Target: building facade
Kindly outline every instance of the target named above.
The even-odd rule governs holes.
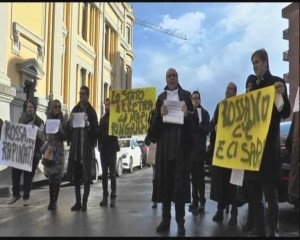
[[[0,55],[0,117],[4,120],[17,122],[22,110],[24,101],[29,98],[33,98],[37,104],[37,114],[45,120],[49,102],[54,99],[59,99],[62,103],[64,112],[69,113],[79,100],[79,90],[82,85],[90,87],[90,101],[100,118],[103,112],[103,104],[111,89],[131,88],[132,84],[133,44],[133,27],[134,21],[133,8],[129,3],[119,2],[9,2],[0,4],[0,38],[1,42]]]
[[[288,28],[283,31],[283,39],[288,40],[289,44],[289,49],[283,53],[283,60],[289,62],[289,72],[283,75],[284,79],[289,85],[289,99],[291,104],[292,110],[294,105],[296,95],[299,84],[299,26],[299,2],[294,2],[282,9],[282,17],[288,19]],[[292,112],[290,116],[290,120],[292,118],[293,112]]]

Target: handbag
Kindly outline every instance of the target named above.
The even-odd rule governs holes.
[[[47,148],[43,154],[42,159],[42,164],[47,167],[50,167],[54,165],[55,164],[54,157],[54,153],[55,147],[49,144],[47,147]]]

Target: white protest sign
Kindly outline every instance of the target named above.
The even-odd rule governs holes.
[[[230,182],[230,183],[235,185],[242,186],[243,184],[244,174],[244,170],[238,169],[232,169],[231,173]]]
[[[35,145],[35,141],[37,133],[38,127],[36,126],[14,123],[6,121],[3,125],[1,134],[0,147],[0,165],[9,166],[27,171],[31,171]]]
[[[163,116],[163,122],[169,123],[180,124],[182,125],[184,122],[184,113],[181,109],[184,104],[184,101],[178,101],[168,100],[164,100],[164,105],[166,105],[168,109],[168,113],[167,114]]]
[[[46,134],[53,134],[57,133],[59,129],[60,121],[59,119],[47,119],[46,124]]]
[[[203,122],[202,121],[202,115],[201,108],[197,108],[198,115],[199,119],[199,123]]]
[[[72,113],[72,124],[73,128],[83,128],[85,127],[85,123],[84,118],[85,114],[84,112],[81,112],[77,113]]]

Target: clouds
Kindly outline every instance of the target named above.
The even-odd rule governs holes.
[[[165,72],[170,67],[176,68],[179,74],[179,82],[186,89],[192,92],[197,89],[201,92],[203,106],[212,114],[217,103],[224,98],[225,89],[229,81],[236,82],[238,89],[238,93],[245,93],[245,82],[249,74],[253,73],[250,57],[256,49],[264,48],[269,52],[270,68],[272,73],[281,77],[284,73],[288,72],[288,64],[282,61],[282,52],[288,50],[288,41],[282,39],[282,31],[288,27],[288,21],[281,18],[281,10],[288,4],[284,3],[201,3],[173,4],[171,13],[177,12],[182,14],[171,14],[166,11],[166,4],[161,13],[160,3],[151,3],[151,9],[158,14],[153,14],[153,22],[161,21],[158,25],[166,29],[170,29],[187,36],[186,41],[157,32],[146,32],[141,28],[134,28],[134,52],[135,56],[133,68],[133,87],[155,86],[159,95],[165,85]],[[149,3],[139,3],[139,7],[135,11],[143,11]],[[188,10],[185,11],[185,5]]]

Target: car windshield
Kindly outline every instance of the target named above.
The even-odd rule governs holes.
[[[119,140],[119,144],[120,148],[130,147],[130,140],[125,139],[127,140],[123,139],[121,140]]]

